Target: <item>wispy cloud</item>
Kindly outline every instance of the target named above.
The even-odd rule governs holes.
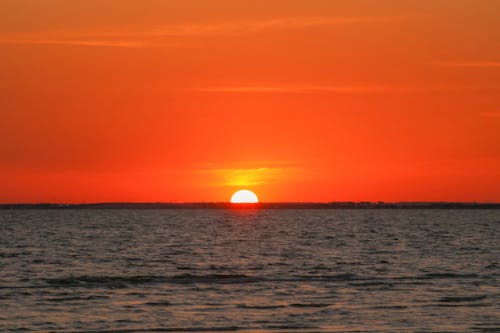
[[[316,93],[326,92],[339,93],[372,93],[388,91],[400,91],[404,88],[396,86],[370,85],[361,85],[357,86],[353,85],[304,85],[300,86],[286,85],[248,85],[234,86],[228,85],[230,86],[222,86],[202,87],[195,90],[202,92],[223,93]]]
[[[500,61],[471,61],[465,62],[449,61],[445,61],[443,62],[433,62],[432,64],[437,66],[446,67],[468,68],[500,68]]]
[[[152,47],[156,44],[140,41],[134,41],[112,40],[102,40],[98,39],[94,40],[76,39],[4,39],[0,39],[0,44],[17,44],[21,45],[25,44],[38,45],[58,45],[79,46],[102,47],[112,47],[131,48],[135,48]]]
[[[26,34],[6,35],[0,36],[0,44],[69,45],[99,47],[115,47],[132,48],[178,46],[188,42],[186,39],[191,38],[211,36],[225,36],[253,34],[274,30],[327,27],[341,25],[368,24],[382,22],[400,21],[407,18],[400,16],[353,16],[351,17],[290,17],[255,20],[246,20],[175,24],[141,28],[131,28],[123,27],[107,29],[79,30],[66,30],[38,32]]]
[[[243,94],[247,93],[276,94],[308,94],[319,93],[354,94],[400,93],[417,93],[440,92],[473,91],[498,90],[500,87],[490,86],[456,85],[394,85],[376,84],[354,85],[330,85],[326,84],[308,85],[265,84],[257,84],[241,85],[236,84],[232,85],[210,86],[195,88],[194,90],[199,92],[214,93],[239,93]]]
[[[161,26],[154,29],[149,33],[158,36],[189,36],[212,35],[224,35],[222,34],[234,35],[256,33],[264,31],[291,28],[328,27],[327,26],[361,24],[383,22],[400,21],[406,19],[406,17],[400,16],[353,16],[351,17],[301,17],[279,18],[260,20],[249,20],[207,23],[197,24],[188,24],[173,26]]]
[[[482,117],[496,118],[500,118],[500,111],[484,111],[486,112],[481,112],[478,114]]]

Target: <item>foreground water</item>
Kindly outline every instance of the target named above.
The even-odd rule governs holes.
[[[343,332],[500,332],[499,304],[500,210],[152,210],[26,210],[0,211],[0,331],[27,332],[134,332],[163,331]]]

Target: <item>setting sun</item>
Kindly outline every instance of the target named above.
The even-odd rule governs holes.
[[[258,198],[254,192],[247,190],[239,190],[232,195],[230,202],[233,203],[258,203]]]

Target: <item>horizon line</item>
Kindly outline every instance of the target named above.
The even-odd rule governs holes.
[[[271,205],[284,206],[290,206],[294,205],[299,206],[313,206],[340,205],[363,206],[385,206],[396,205],[400,206],[409,205],[443,205],[448,206],[457,205],[464,206],[483,205],[492,206],[496,205],[500,206],[500,202],[492,201],[275,201],[251,203],[232,203],[228,201],[188,201],[184,202],[148,201],[141,202],[137,201],[104,201],[102,202],[80,202],[76,203],[64,202],[34,202],[0,203],[0,207],[13,206],[40,206],[63,207],[94,206],[143,206],[147,205],[168,206],[223,206],[267,206]]]

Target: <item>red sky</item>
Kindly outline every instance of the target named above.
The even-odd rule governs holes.
[[[37,1],[1,0],[0,13],[0,202],[199,201],[228,201],[233,192],[244,187],[255,191],[262,201],[500,201],[500,2],[496,0],[375,0],[369,1],[347,0],[167,0],[41,0]]]

